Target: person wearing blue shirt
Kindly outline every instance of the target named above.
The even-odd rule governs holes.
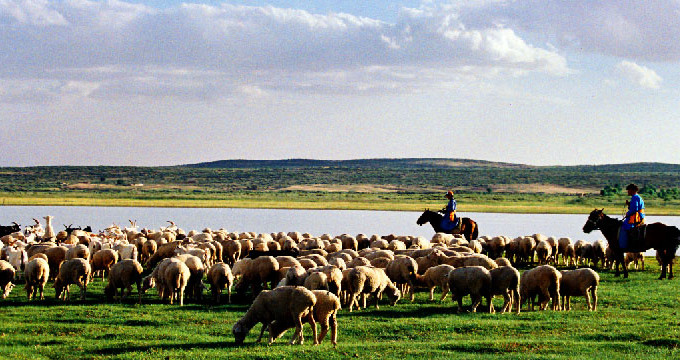
[[[457,206],[456,201],[453,196],[453,191],[449,190],[445,196],[449,200],[444,210],[444,216],[441,222],[441,227],[443,231],[451,233],[457,226],[459,219],[456,215],[456,208]]]
[[[628,210],[622,222],[621,229],[619,233],[619,244],[622,249],[627,249],[629,246],[629,239],[637,239],[638,235],[638,227],[644,224],[645,218],[644,205],[644,201],[638,193],[639,189],[635,184],[629,184],[626,189],[631,199],[625,203],[628,205]]]

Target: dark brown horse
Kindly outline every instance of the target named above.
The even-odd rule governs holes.
[[[601,210],[595,209],[590,214],[586,223],[583,228],[584,233],[589,233],[594,230],[600,230],[608,242],[614,256],[616,271],[614,276],[619,276],[619,264],[623,266],[624,278],[628,277],[627,267],[624,264],[624,251],[629,252],[642,252],[652,248],[657,250],[662,263],[660,279],[666,278],[667,266],[669,269],[668,280],[673,278],[672,266],[676,251],[680,245],[680,230],[674,226],[670,226],[660,223],[655,223],[647,225],[643,225],[640,230],[644,237],[641,242],[630,238],[629,243],[632,243],[632,247],[627,249],[621,249],[618,242],[619,236],[619,232],[622,222],[608,216]]]
[[[429,222],[433,228],[435,232],[441,232],[445,233],[458,234],[454,232],[449,232],[442,230],[441,226],[441,222],[444,216],[428,209],[424,211],[422,215],[417,219],[417,224],[421,226],[424,224]],[[479,231],[479,229],[475,221],[469,218],[464,217],[460,220],[462,223],[461,228],[461,232],[468,241],[470,240],[477,239]]]

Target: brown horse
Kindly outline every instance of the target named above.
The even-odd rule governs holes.
[[[643,225],[640,230],[644,238],[640,241],[631,238],[632,247],[627,249],[621,249],[618,242],[619,236],[618,237],[622,222],[603,214],[603,210],[594,209],[590,214],[586,223],[583,228],[584,233],[589,233],[594,230],[600,230],[607,240],[614,255],[615,265],[616,269],[615,276],[619,276],[619,263],[623,266],[624,278],[628,277],[627,269],[624,264],[623,256],[624,252],[642,252],[652,248],[658,251],[662,264],[660,279],[666,278],[667,266],[669,269],[669,273],[668,280],[673,278],[672,266],[676,251],[680,245],[680,230],[674,226],[670,226],[660,223],[655,223],[647,225]]]
[[[443,217],[444,216],[436,212],[426,209],[423,213],[417,220],[417,224],[421,226],[424,224],[429,222],[433,228],[435,232],[442,232],[444,233],[459,234],[454,232],[448,232],[441,229],[441,222]],[[469,218],[464,217],[460,220],[462,223],[461,228],[461,232],[468,241],[470,240],[477,239],[479,231],[479,229],[475,221]]]

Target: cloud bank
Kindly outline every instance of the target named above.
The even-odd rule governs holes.
[[[659,88],[662,81],[662,78],[653,70],[629,61],[622,61],[616,67],[619,72],[626,78],[636,84],[644,88],[657,89]]]

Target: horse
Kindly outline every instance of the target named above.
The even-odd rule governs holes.
[[[669,274],[668,279],[673,279],[673,274],[672,267],[675,254],[680,244],[680,230],[674,226],[669,226],[658,222],[647,225],[640,226],[640,233],[644,234],[641,242],[635,244],[635,240],[631,239],[634,243],[634,248],[624,249],[628,252],[643,252],[651,248],[657,250],[660,259],[662,263],[662,268],[659,280],[666,278],[668,266]],[[594,230],[600,230],[608,242],[609,246],[613,253],[615,262],[615,276],[619,276],[619,264],[623,266],[624,278],[628,278],[628,272],[624,262],[624,250],[620,248],[618,241],[622,221],[610,217],[603,213],[604,208],[600,210],[596,209],[591,212],[583,228],[584,233],[589,233]]]
[[[429,222],[433,228],[435,232],[440,232],[454,234],[453,232],[444,231],[441,227],[441,222],[443,218],[443,215],[433,211],[426,209],[418,219],[417,223],[420,227],[424,224]],[[477,223],[469,218],[465,217],[460,219],[462,223],[461,228],[461,232],[468,241],[470,240],[477,239],[479,231]]]

